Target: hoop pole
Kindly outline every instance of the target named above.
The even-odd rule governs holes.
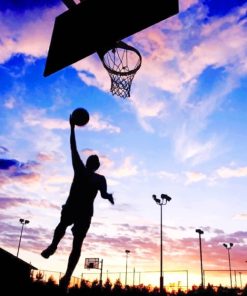
[[[100,264],[101,262],[100,271],[100,279],[99,284],[101,288],[102,286],[102,281],[103,267],[103,259],[101,259]]]

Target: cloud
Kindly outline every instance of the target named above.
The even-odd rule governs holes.
[[[178,176],[178,174],[173,173],[165,171],[161,171],[156,174],[159,178],[163,179],[174,180],[172,181],[177,180]]]
[[[30,183],[39,181],[40,177],[40,174],[33,171],[33,169],[34,169],[39,166],[39,163],[38,163],[34,161],[29,161],[25,163],[20,162],[14,159],[0,159],[0,186],[3,186],[4,184],[11,183],[14,181],[26,183]]]
[[[87,126],[86,127],[90,130],[97,131],[101,131],[105,130],[111,133],[120,133],[121,129],[118,127],[113,125],[106,121],[107,120],[102,119],[101,115],[97,113],[93,113],[95,114],[90,115],[90,120]]]
[[[34,108],[26,111],[23,115],[23,119],[26,124],[30,126],[38,126],[49,130],[60,129],[65,130],[71,128],[67,119],[66,120],[59,118],[47,118],[46,111],[42,109],[34,109]],[[85,128],[89,130],[97,132],[102,131],[106,131],[110,133],[120,133],[120,128],[114,125],[109,123],[109,121],[102,119],[101,115],[97,113],[95,113],[90,115],[90,120],[88,124],[83,128]]]
[[[187,178],[186,183],[187,184],[199,182],[206,179],[208,177],[204,174],[199,172],[185,172],[186,178]]]
[[[48,50],[55,17],[64,9],[61,5],[51,8],[26,10],[22,15],[10,10],[1,11],[0,14],[1,39],[0,48],[0,63],[4,63],[13,56],[19,54],[23,54],[27,56],[32,56],[38,58],[44,57]]]
[[[247,167],[234,168],[222,167],[216,171],[216,172],[219,177],[224,179],[233,178],[247,177]]]
[[[45,110],[39,109],[34,109],[34,108],[26,111],[23,115],[23,119],[26,124],[30,126],[37,126],[41,127],[45,129],[51,129],[49,130],[58,129],[67,129],[69,128],[69,124],[68,120],[61,119],[57,118],[47,118],[45,112],[46,114]]]
[[[78,72],[78,77],[85,83],[89,86],[94,86],[106,92],[109,92],[111,83],[110,78],[107,72],[96,54],[93,55],[88,57],[88,58],[78,62],[72,65],[72,67],[76,69]]]
[[[184,82],[196,78],[209,66],[218,67],[224,67],[225,69],[230,71],[231,75],[235,75],[242,71],[240,69],[244,70],[242,66],[242,61],[246,54],[245,48],[247,43],[246,30],[244,23],[244,21],[238,21],[244,14],[244,10],[238,9],[232,13],[222,18],[213,18],[206,24],[202,26],[202,29],[198,36],[199,36],[197,44],[193,46],[190,52],[186,52],[186,56],[179,60],[181,72],[184,73]]]
[[[157,118],[162,118],[162,117],[166,112],[166,105],[165,101],[161,101],[161,100],[156,98],[155,92],[151,89],[150,90],[149,84],[143,84],[143,88],[136,88],[136,89],[132,96],[133,97],[133,101],[131,105],[132,109],[135,111],[140,124],[143,128],[145,131],[154,133],[154,129],[149,121],[154,118],[159,119]]]
[[[109,250],[111,250],[111,257],[116,258],[119,254],[123,254],[123,246],[128,245],[128,249],[131,250],[130,262],[138,268],[143,268],[147,270],[147,266],[153,266],[154,260],[158,262],[160,250],[160,230],[156,224],[144,225],[132,224],[124,222],[122,223],[112,224],[106,229],[104,223],[98,223],[94,221],[91,226],[92,228],[88,233],[84,243],[84,252],[101,254],[105,258],[109,258]],[[229,233],[225,233],[220,229],[215,229],[205,226],[202,238],[204,265],[204,269],[220,269],[222,266],[222,262],[225,262],[227,267],[227,255],[224,251],[222,243],[230,241],[234,243],[234,261],[236,266],[242,266],[242,262],[246,252],[246,247],[244,243],[247,237],[247,231],[240,231]],[[174,238],[166,232],[170,225],[164,227],[165,244],[164,253],[167,269],[188,269],[184,267],[190,266],[190,271],[198,270],[198,237],[193,227],[185,229],[185,226],[171,227],[173,233],[178,232],[180,237]],[[32,225],[32,227],[26,227],[23,242],[23,249],[27,248],[33,252],[38,252],[50,242],[51,230]],[[18,225],[13,225],[2,222],[1,225],[0,237],[4,244],[10,247],[16,248],[15,240],[13,239],[20,230]],[[71,249],[71,241],[72,237],[69,232],[60,244],[60,250],[68,253]],[[26,203],[26,199],[16,200],[16,202]],[[191,231],[192,235],[188,235]]]
[[[9,98],[5,100],[4,105],[5,108],[9,109],[13,109],[15,107],[16,103],[16,99],[12,96],[10,97]]]
[[[18,161],[10,159],[0,159],[0,169],[3,170],[7,170],[13,166],[15,167],[20,165],[20,163]]]
[[[39,152],[37,156],[37,160],[40,162],[46,162],[53,161],[56,157],[57,155],[54,153],[43,152]]]
[[[138,173],[138,167],[132,163],[132,158],[130,157],[126,157],[125,159],[124,157],[123,163],[118,167],[112,170],[111,175],[115,177],[116,178],[128,177],[137,175]]]
[[[200,131],[200,129],[198,126],[191,129],[184,123],[180,128],[178,128],[174,136],[175,152],[176,157],[183,162],[190,161],[195,164],[200,163],[209,159],[210,159],[212,152],[213,152],[217,142],[213,139],[203,142],[200,141],[197,137]]]
[[[33,207],[51,209],[61,209],[58,206],[44,199],[39,200],[35,200],[23,198],[4,197],[0,197],[0,204],[2,209],[8,209],[11,207],[19,207],[24,205],[27,206],[27,205]]]
[[[247,213],[238,213],[240,214],[236,214],[233,218],[233,219],[240,220],[247,220]]]
[[[115,253],[122,252],[122,246],[127,244],[137,261],[145,265],[147,263],[151,265],[150,261],[158,260],[159,248],[159,228],[155,225],[142,226],[138,225],[131,225],[127,223],[123,223],[114,225],[115,230],[104,234],[89,234],[87,240],[88,245],[90,242],[90,247],[96,250],[98,245],[100,245],[102,249],[111,248]],[[208,237],[207,228],[205,226],[202,239],[205,269],[211,266],[218,270],[222,265],[222,261],[227,260],[226,255],[223,251],[222,243],[230,240],[234,242],[234,257],[237,262],[241,264],[242,257],[244,253],[245,247],[242,243],[246,237],[246,232],[237,232],[226,234],[223,230],[210,228],[212,238]],[[198,237],[195,233],[192,238],[191,236],[186,236],[187,232],[182,225],[180,230],[177,226],[176,231],[180,232],[180,237],[175,239],[166,233],[165,253],[167,265],[168,266],[171,261],[173,267],[189,266],[187,265],[190,264],[190,270],[197,269],[198,263]],[[181,236],[181,231],[183,232],[183,236]],[[121,235],[116,235],[117,233],[121,233]]]
[[[196,158],[196,162],[204,161],[212,155],[207,152],[214,152],[216,139],[200,142],[199,137],[207,125],[208,118],[218,110],[228,94],[238,87],[241,79],[246,73],[246,60],[247,36],[244,21],[238,21],[244,14],[244,9],[237,10],[222,18],[212,18],[208,20],[207,25],[201,27],[201,22],[206,16],[207,10],[198,5],[199,14],[197,10],[190,11],[187,15],[191,15],[191,24],[188,16],[179,15],[175,17],[181,22],[182,27],[176,34],[174,39],[174,33],[170,27],[170,18],[166,22],[170,30],[165,30],[161,25],[150,28],[134,36],[133,41],[141,51],[145,53],[144,57],[145,63],[137,74],[134,80],[135,88],[133,93],[134,101],[133,105],[142,126],[149,131],[155,131],[150,122],[150,117],[155,117],[165,121],[166,130],[175,126],[168,121],[170,115],[178,121],[177,126],[186,126],[188,141],[183,140],[181,146],[175,142],[177,154],[182,160]],[[207,96],[198,97],[196,94],[198,83],[205,70],[210,68],[215,69],[224,68],[224,80],[216,77],[214,90],[207,90]],[[180,139],[185,131],[178,128],[175,133]],[[149,106],[148,102],[154,102],[154,106]],[[149,92],[155,93],[154,97],[149,95]],[[183,155],[183,146],[187,150]],[[148,112],[156,108],[156,112]],[[188,6],[196,3],[191,1]],[[167,103],[166,98],[171,102]],[[163,32],[159,31],[163,28]]]
[[[214,235],[214,234],[219,235],[224,235],[225,232],[222,229],[214,228],[210,226],[202,226],[198,227],[201,229],[206,233],[208,233]],[[194,229],[194,227],[191,227],[191,229]]]
[[[0,146],[0,155],[3,155],[8,153],[9,151],[6,147],[2,146]]]
[[[180,12],[182,12],[188,9],[194,5],[195,5],[200,1],[196,0],[181,0],[183,1],[179,1],[179,8]]]

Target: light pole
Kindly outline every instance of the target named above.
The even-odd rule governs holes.
[[[126,265],[125,280],[125,287],[127,284],[127,276],[128,262],[128,255],[130,252],[130,250],[125,250],[126,256]]]
[[[230,278],[230,283],[232,289],[232,280],[231,265],[230,250],[233,246],[233,243],[224,243],[223,246],[227,249],[228,253],[229,266]]]
[[[163,226],[162,217],[163,215],[162,210],[162,206],[167,204],[168,201],[171,201],[171,197],[165,194],[161,194],[161,199],[159,199],[155,196],[157,195],[152,195],[153,198],[156,203],[156,204],[160,206],[160,294],[163,295],[163,288],[164,284],[163,275],[163,237],[162,224]]]
[[[240,280],[240,287],[242,290],[242,272],[239,272]]]
[[[200,229],[196,229],[195,231],[199,234],[199,243],[200,253],[200,257],[201,273],[201,287],[205,287],[204,286],[203,270],[202,255],[202,250],[201,239],[201,235],[205,233]]]
[[[31,221],[23,219],[19,219],[19,222],[22,224],[20,237],[19,242],[17,253],[17,258],[19,254],[19,252],[21,241],[23,231],[24,225],[29,223]]]
[[[103,267],[103,259],[101,259],[100,264],[101,264],[100,267],[100,279],[99,284],[101,288],[102,286],[102,281]]]

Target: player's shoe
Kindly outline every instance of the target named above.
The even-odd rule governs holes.
[[[56,247],[50,246],[41,252],[41,256],[47,259],[52,255],[55,253],[56,249]]]

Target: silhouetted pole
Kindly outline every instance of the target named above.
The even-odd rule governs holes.
[[[224,243],[223,246],[227,249],[228,253],[229,268],[230,276],[230,285],[232,289],[232,274],[231,265],[230,250],[233,246],[233,243],[229,243],[229,244]]]
[[[163,208],[161,204],[160,208],[161,212],[160,213],[160,293],[163,294],[164,279],[163,278]]]
[[[242,290],[242,272],[239,272],[240,280],[240,287]]]
[[[127,284],[127,277],[128,263],[128,255],[130,252],[130,250],[125,250],[126,256],[126,265],[125,280],[125,287]]]
[[[163,205],[166,205],[168,201],[171,201],[171,197],[165,194],[161,194],[161,199],[156,198],[156,195],[152,195],[153,198],[156,203],[157,204],[159,205],[161,210],[160,211],[160,294],[162,295],[164,294],[163,285],[164,287],[163,270],[163,231],[162,226],[163,228],[163,223],[162,218],[163,220],[163,214],[162,209]]]
[[[17,253],[17,258],[19,254],[19,251],[21,243],[22,236],[24,225],[29,223],[31,221],[23,219],[19,219],[19,222],[22,224],[20,238],[19,239],[19,243]]]
[[[237,287],[237,277],[236,270],[234,270],[235,283],[235,287]]]
[[[100,269],[100,279],[99,284],[101,288],[102,286],[102,281],[103,267],[103,259],[101,259],[100,264],[101,262]]]
[[[202,255],[202,248],[201,239],[201,235],[205,233],[200,229],[196,229],[195,231],[199,234],[199,243],[200,253],[200,257],[201,273],[201,285],[204,289],[204,283],[203,270]]]

